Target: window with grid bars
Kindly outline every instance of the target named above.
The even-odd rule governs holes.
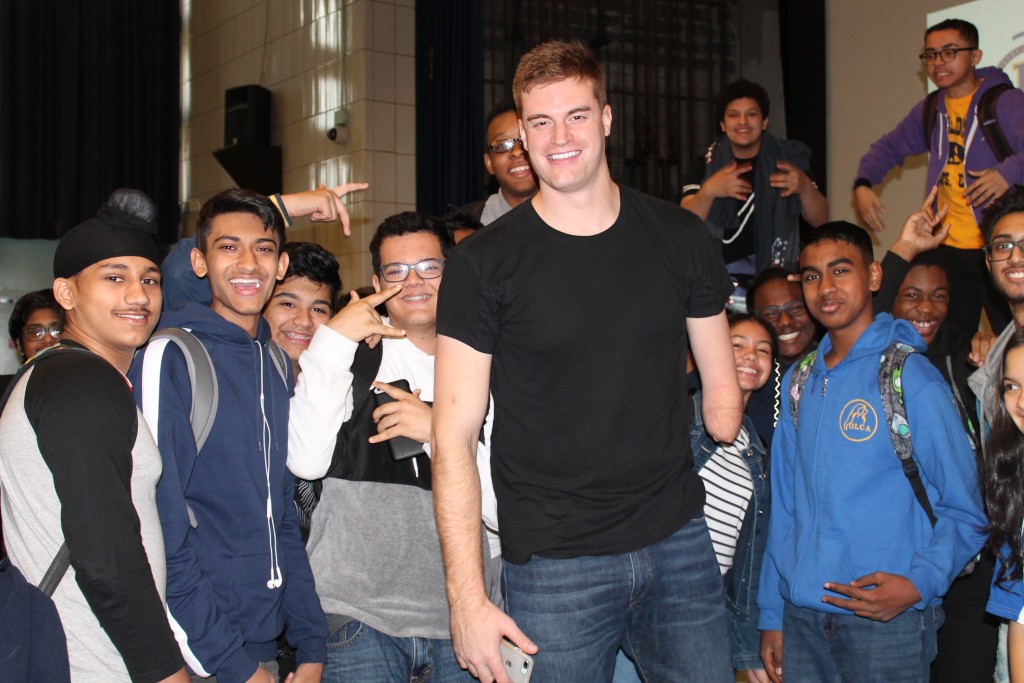
[[[716,136],[715,98],[722,87],[739,75],[739,0],[484,0],[484,112],[500,100],[511,97],[512,79],[520,56],[540,42],[553,39],[578,40],[592,49],[605,68],[609,103],[613,114],[613,129],[606,148],[612,176],[616,181],[670,201],[679,201],[681,185],[703,178],[705,149]]]

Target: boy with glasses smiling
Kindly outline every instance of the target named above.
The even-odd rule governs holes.
[[[747,303],[748,311],[769,323],[777,335],[779,348],[778,365],[773,371],[772,376],[763,387],[753,392],[747,404],[746,411],[753,421],[758,434],[770,450],[776,422],[780,395],[781,379],[791,365],[797,362],[816,347],[819,335],[817,326],[807,310],[799,282],[788,280],[796,275],[786,268],[774,267],[761,272],[750,285],[747,292]]]
[[[51,290],[45,289],[25,294],[16,302],[9,321],[9,335],[22,363],[40,351],[56,344],[60,341],[64,318],[63,311],[58,305]]]
[[[534,195],[537,190],[537,181],[519,133],[518,117],[514,103],[509,99],[496,104],[488,116],[486,127],[486,150],[483,157],[486,170],[497,182],[499,189],[487,199],[480,216],[480,223],[487,225]]]
[[[459,667],[452,650],[442,560],[434,517],[430,449],[438,291],[454,238],[440,220],[406,211],[383,220],[369,245],[374,269],[374,295],[353,300],[330,321],[320,327],[300,359],[302,370],[293,405],[290,430],[304,445],[289,450],[288,468],[299,477],[324,480],[320,501],[312,516],[308,553],[330,632],[324,681],[406,681],[422,677],[438,683],[474,680]],[[497,577],[501,559],[488,552],[492,579]],[[388,312],[386,321],[374,309],[383,303]],[[371,388],[359,383],[366,367],[365,381],[375,378]],[[403,441],[410,450],[400,451],[390,444]],[[387,384],[405,379],[406,390]],[[487,446],[479,442],[478,451],[486,460]]]
[[[1000,329],[1008,320],[1005,301],[992,289],[984,270],[981,249],[984,243],[979,227],[982,209],[1013,186],[1024,183],[1024,93],[1010,85],[1009,78],[996,67],[976,68],[982,58],[976,26],[960,19],[948,19],[927,29],[920,59],[939,92],[919,102],[895,129],[878,139],[861,159],[854,184],[855,205],[864,220],[874,231],[885,229],[879,214],[886,209],[871,187],[883,181],[890,170],[903,164],[907,157],[929,152],[928,187],[939,187],[934,207],[949,206],[950,231],[939,250],[941,263],[957,286],[951,294],[949,323],[968,335],[976,332],[983,304],[993,328]],[[995,127],[984,120],[982,104],[988,92],[1001,89],[993,104]],[[1001,130],[1006,149],[989,139],[994,129]]]

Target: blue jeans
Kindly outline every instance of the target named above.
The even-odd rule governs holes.
[[[635,667],[625,654],[620,650],[617,655],[612,683],[641,683]]]
[[[841,681],[845,683],[927,683],[931,661],[936,657],[936,631],[943,619],[941,607],[929,607],[922,611],[910,609],[888,622],[880,622],[850,614],[832,614],[785,603],[783,617],[783,675],[787,683],[827,683]]]
[[[502,576],[507,612],[540,649],[535,659],[533,683],[562,683],[566,681],[611,682],[619,647],[628,653],[645,683],[691,681],[722,683],[733,681],[727,620],[721,578],[704,519],[700,516],[661,542],[627,554],[566,559],[551,559],[535,556],[522,566],[506,562]]]
[[[323,683],[404,683],[412,681],[419,683],[477,683],[475,679],[457,664],[450,640],[389,636],[358,621],[351,621],[330,633],[327,642],[327,660],[322,679]]]
[[[259,666],[269,671],[274,678],[274,680],[280,680],[279,675],[279,666],[277,661],[270,661],[266,662],[261,662]],[[203,678],[193,674],[190,674],[191,683],[217,683],[218,677],[214,676]]]

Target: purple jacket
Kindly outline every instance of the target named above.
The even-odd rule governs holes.
[[[993,168],[1011,185],[1024,185],[1024,93],[1019,89],[1008,90],[999,97],[996,109],[996,119],[1014,153],[1000,164],[984,138],[976,119],[976,108],[982,93],[1000,83],[1010,83],[1009,78],[1000,70],[993,67],[977,69],[977,77],[983,80],[972,98],[965,124],[968,135],[965,156],[965,170],[978,171]],[[861,159],[855,178],[865,178],[873,185],[880,183],[891,169],[902,164],[908,156],[929,152],[928,189],[935,185],[946,162],[948,127],[945,97],[939,97],[936,102],[937,119],[931,140],[926,143],[923,119],[924,100],[917,103],[895,129],[879,138]],[[974,209],[976,219],[980,226],[982,206]],[[974,179],[968,175],[965,179],[969,185]]]

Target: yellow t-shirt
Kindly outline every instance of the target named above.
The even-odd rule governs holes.
[[[963,195],[966,188],[965,154],[966,138],[969,132],[966,128],[967,115],[973,93],[956,99],[947,96],[945,100],[948,120],[948,147],[945,166],[939,177],[939,191],[938,198],[939,206],[947,205],[951,208],[944,221],[952,225],[944,244],[960,249],[979,249],[985,244],[972,209]]]

